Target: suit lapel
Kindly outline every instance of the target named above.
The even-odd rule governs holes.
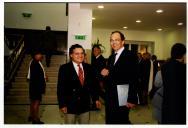
[[[76,71],[72,62],[70,64],[72,70],[73,78],[79,81],[80,82],[78,75]],[[84,72],[84,82],[85,84],[85,80],[87,76],[87,70],[84,63],[82,63],[83,68]]]
[[[84,63],[82,63],[84,72],[84,83],[85,85],[87,75],[87,71],[86,67]]]
[[[126,49],[124,49],[118,59],[114,65],[115,66],[119,64],[122,59],[120,59],[124,56],[125,50]]]
[[[79,81],[79,78],[77,73],[74,67],[72,62],[70,62],[70,66],[71,70],[72,73],[71,73],[73,76],[73,78]],[[72,76],[71,75],[71,77],[72,77]]]

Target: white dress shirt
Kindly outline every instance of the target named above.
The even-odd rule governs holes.
[[[124,49],[124,47],[120,48],[117,52],[114,53],[118,53],[116,55],[114,65],[116,63]]]
[[[78,64],[73,61],[72,60],[73,64],[73,65],[76,71],[76,72],[78,76],[78,73],[79,69]],[[84,72],[82,63],[80,63],[80,67],[81,67],[83,71],[83,75],[84,77]]]

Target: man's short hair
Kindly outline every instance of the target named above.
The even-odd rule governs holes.
[[[115,33],[119,33],[122,41],[126,40],[125,39],[125,37],[123,33],[119,31],[113,31],[111,34],[111,35]]]
[[[177,43],[173,45],[171,49],[171,58],[176,59],[181,59],[186,52],[186,48],[185,45],[184,45],[180,43]]]
[[[84,54],[85,52],[84,48],[80,45],[79,44],[76,44],[72,45],[69,49],[69,55],[72,54],[74,49],[79,48],[83,49]]]
[[[51,29],[51,27],[50,26],[46,26],[46,30],[50,31]]]

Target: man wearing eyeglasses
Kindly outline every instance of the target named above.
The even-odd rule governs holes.
[[[129,110],[134,107],[137,103],[137,91],[138,61],[136,54],[134,54],[130,51],[125,49],[124,46],[125,42],[125,38],[123,34],[119,31],[113,31],[110,37],[110,44],[112,48],[113,52],[113,54],[109,57],[107,67],[102,70],[101,73],[106,79],[106,105],[105,103],[106,111],[106,123],[109,124],[129,124],[131,123],[129,119]]]

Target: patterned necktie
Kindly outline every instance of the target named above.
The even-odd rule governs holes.
[[[80,65],[78,65],[79,70],[78,71],[78,75],[80,82],[83,87],[84,84],[84,75],[83,77],[84,74],[82,68],[81,69]]]

